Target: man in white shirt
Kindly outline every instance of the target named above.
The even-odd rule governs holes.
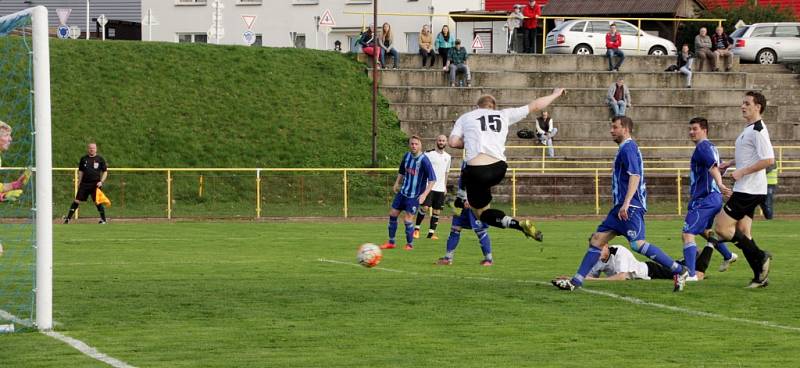
[[[529,113],[544,109],[564,92],[564,88],[556,88],[551,95],[539,98],[522,107],[497,110],[497,100],[491,95],[481,96],[476,103],[478,108],[463,115],[457,120],[449,138],[449,145],[454,148],[466,150],[464,160],[468,163],[462,173],[462,179],[466,186],[468,202],[478,218],[488,225],[501,228],[513,228],[538,241],[542,241],[543,237],[530,220],[517,221],[500,210],[489,208],[492,199],[491,188],[497,185],[504,179],[507,168],[506,158],[504,154],[507,135],[510,126],[524,119]]]
[[[601,250],[601,255],[599,260],[593,267],[587,276],[585,280],[602,280],[611,281],[632,280],[639,279],[643,280],[660,279],[673,279],[673,273],[670,269],[656,262],[651,261],[643,262],[636,259],[632,252],[625,247],[620,245],[606,245]],[[697,280],[704,280],[704,273],[707,268],[714,249],[712,245],[707,245],[697,259]]]
[[[436,231],[438,225],[439,217],[445,201],[447,174],[451,164],[451,155],[444,150],[447,145],[447,138],[444,134],[436,137],[436,148],[425,152],[432,166],[437,179],[430,193],[426,198],[425,202],[420,206],[417,214],[416,223],[413,236],[416,240],[420,235],[420,226],[429,208],[432,208],[429,230],[427,237],[433,240],[439,240]]]
[[[774,164],[774,153],[767,128],[762,119],[762,115],[767,105],[766,99],[760,92],[750,91],[745,94],[741,107],[742,114],[747,124],[744,130],[736,140],[734,160],[723,163],[719,167],[723,172],[734,164],[736,168],[732,175],[735,181],[733,193],[715,219],[715,231],[722,239],[731,241],[742,250],[753,272],[754,276],[747,288],[759,288],[767,286],[771,255],[757,246],[751,234],[751,229],[755,208],[766,200],[767,188],[766,168]]]

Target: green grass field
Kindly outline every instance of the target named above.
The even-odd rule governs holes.
[[[444,251],[446,231],[438,241],[419,239],[415,251],[389,250],[376,270],[354,265],[355,248],[361,243],[385,241],[385,222],[354,220],[346,222],[206,223],[112,224],[105,226],[82,224],[55,227],[55,317],[58,331],[82,341],[104,353],[138,367],[314,367],[385,366],[510,367],[514,366],[637,367],[787,367],[800,365],[800,278],[793,266],[800,255],[796,220],[757,221],[754,230],[756,241],[775,255],[769,288],[757,290],[744,289],[751,275],[745,261],[737,262],[728,273],[716,273],[720,255],[714,254],[708,280],[688,285],[684,293],[672,293],[671,281],[594,282],[580,292],[561,292],[546,283],[554,276],[573,273],[585,250],[587,238],[599,221],[546,221],[539,223],[546,236],[543,244],[525,240],[518,232],[491,230],[496,264],[489,269],[478,265],[481,255],[474,234],[465,232],[453,266],[439,267],[432,264]],[[56,340],[33,331],[0,336],[0,367],[105,367]],[[649,221],[648,239],[675,256],[680,252],[680,221]],[[450,219],[444,219],[442,229],[447,231]]]

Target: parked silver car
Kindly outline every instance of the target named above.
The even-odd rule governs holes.
[[[622,35],[622,51],[627,55],[677,55],[677,49],[671,41],[641,31],[635,26],[627,22],[619,20],[570,20],[562,23],[548,33],[546,39],[546,53],[559,54],[606,54],[605,36],[609,31],[609,25],[612,23],[616,24],[618,32]]]
[[[741,60],[754,61],[760,64],[772,64],[784,61],[800,60],[800,23],[758,23],[742,27],[733,32],[730,36],[734,41],[733,53],[739,56]]]

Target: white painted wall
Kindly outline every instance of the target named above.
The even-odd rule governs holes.
[[[244,44],[242,33],[247,29],[240,15],[254,15],[258,17],[254,26],[254,33],[263,35],[263,46],[292,47],[290,31],[305,35],[307,48],[333,49],[334,41],[340,39],[344,51],[349,51],[350,47],[346,37],[359,34],[362,26],[371,22],[372,16],[350,15],[343,12],[372,12],[372,0],[263,0],[260,4],[254,5],[235,0],[222,0],[225,7],[223,11],[223,26],[226,32],[221,44]],[[161,24],[153,27],[153,41],[177,42],[179,33],[205,34],[211,26],[212,14],[211,0],[194,5],[184,5],[177,0],[142,0],[142,15],[150,9]],[[435,14],[444,14],[456,10],[479,10],[481,0],[379,0],[379,12],[392,13],[430,13],[429,7],[433,5]],[[424,23],[430,22],[430,16],[416,16],[412,17],[387,15],[379,17],[379,23],[388,22],[392,25],[398,50],[402,52],[408,52],[405,34],[416,34]],[[327,47],[324,31],[316,32],[314,16],[321,16],[325,9],[330,9],[336,24],[329,36]],[[433,21],[433,28],[436,33],[446,21],[453,27],[453,22],[447,18],[436,17]],[[148,40],[148,27],[143,25],[142,38]]]

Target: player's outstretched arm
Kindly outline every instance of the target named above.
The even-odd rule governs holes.
[[[458,149],[462,149],[464,148],[464,144],[463,137],[455,135],[451,135],[448,140],[448,145],[452,148]]]
[[[551,95],[541,97],[535,100],[528,104],[529,112],[533,112],[543,110],[548,106],[556,99],[566,92],[564,88],[556,88]]]

